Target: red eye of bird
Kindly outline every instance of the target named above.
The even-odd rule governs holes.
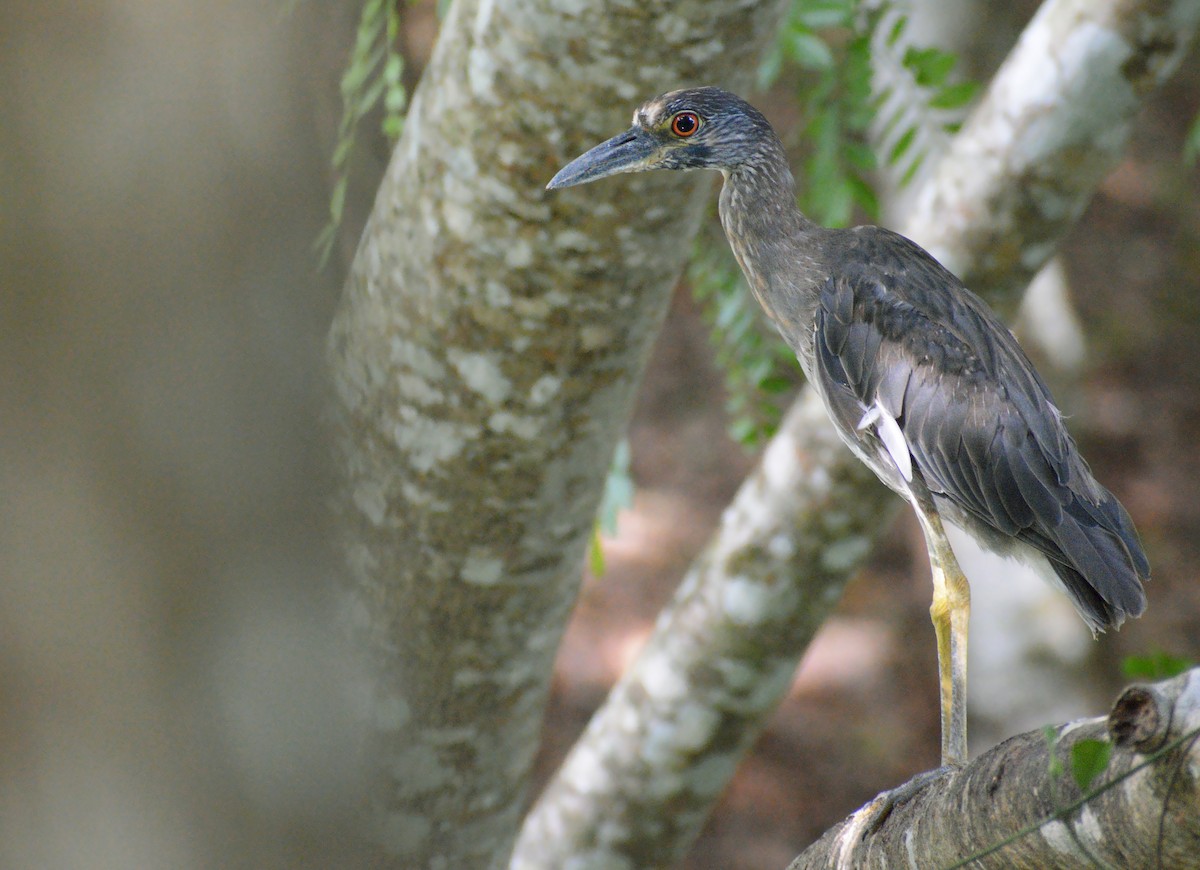
[[[684,138],[690,137],[700,128],[700,118],[693,112],[684,111],[674,115],[671,122],[671,131],[677,136]]]

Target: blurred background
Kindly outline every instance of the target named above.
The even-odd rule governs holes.
[[[352,170],[345,224],[329,266],[319,269],[312,247],[328,216],[329,162],[341,110],[336,86],[353,38],[359,3],[252,2],[207,7],[184,2],[9,0],[0,6],[0,868],[347,867],[359,801],[350,713],[354,669],[342,653],[332,586],[339,560],[328,539],[329,466],[321,430],[322,342],[340,285],[388,154],[382,135],[364,131]],[[1187,129],[1200,106],[1200,67],[1192,57],[1143,112],[1128,156],[1107,181],[1063,250],[1063,277],[1087,350],[1078,368],[1042,362],[1093,467],[1135,516],[1155,568],[1148,615],[1094,645],[1071,614],[1035,590],[1016,610],[988,603],[977,583],[972,655],[976,735],[986,740],[1069,716],[1102,712],[1123,681],[1121,659],[1158,651],[1200,658],[1200,174],[1180,157]],[[813,837],[878,791],[936,763],[938,731],[928,573],[918,530],[904,516],[810,651],[787,702],[714,815],[687,868],[783,867]],[[636,498],[606,546],[608,571],[587,580],[561,658],[538,771],[547,777],[638,646],[754,458],[726,437],[721,379],[688,289],[680,287],[645,383],[630,435]],[[972,2],[940,24],[975,75],[986,78],[1036,4]],[[407,82],[413,85],[437,31],[431,3],[416,3],[402,16]],[[1053,703],[987,672],[1003,675],[1018,660],[1059,687]],[[795,118],[785,88],[759,101],[779,123]],[[1028,639],[1017,628],[1044,619]]]

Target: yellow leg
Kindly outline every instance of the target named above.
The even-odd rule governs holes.
[[[967,759],[966,710],[967,648],[970,601],[969,585],[954,555],[939,515],[923,482],[918,477],[913,481],[914,503],[925,538],[930,560],[934,589],[933,600],[930,611],[937,638],[940,684],[941,716],[941,752],[943,765],[963,765]]]

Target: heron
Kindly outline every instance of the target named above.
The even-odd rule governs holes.
[[[727,239],[756,299],[797,357],[809,384],[819,393],[841,440],[888,486],[912,505],[924,535],[934,587],[930,611],[938,645],[942,766],[960,766],[966,762],[966,675],[970,590],[945,529],[952,526],[974,538],[983,549],[1021,561],[1064,592],[1095,635],[1145,611],[1149,566],[1130,516],[1113,494],[1096,480],[1072,438],[1048,388],[1008,328],[975,293],[914,241],[882,227],[825,228],[811,221],[797,206],[795,183],[782,144],[764,115],[742,99],[716,87],[669,91],[636,109],[631,127],[566,164],[548,184],[548,189],[566,188],[617,174],[662,169],[713,169],[723,174],[718,213]]]

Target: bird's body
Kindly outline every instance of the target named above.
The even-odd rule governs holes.
[[[967,589],[940,524],[957,525],[987,549],[1018,558],[1063,588],[1094,633],[1143,612],[1149,568],[1130,518],[1114,496],[1096,481],[1070,436],[1046,386],[1010,332],[979,298],[914,242],[883,228],[829,229],[810,222],[796,206],[794,182],[781,144],[763,116],[739,98],[711,87],[663,94],[637,110],[632,129],[587,153],[562,170],[550,186],[567,186],[618,172],[657,168],[716,168],[724,174],[719,213],[730,244],[757,299],[798,358],[811,385],[820,392],[840,437],[886,484],[913,504],[925,530],[935,574],[935,625],[939,625],[939,654],[943,653],[944,731],[950,727],[945,694],[955,637],[961,649],[961,679],[964,689]],[[965,756],[965,709],[959,738],[949,760]],[[957,612],[961,623],[953,629],[938,616]]]

